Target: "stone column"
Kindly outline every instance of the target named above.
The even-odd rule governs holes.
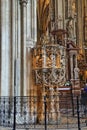
[[[31,29],[32,31],[31,24],[31,16],[32,18],[31,13],[31,7],[32,9],[31,4],[31,0],[29,0],[27,6],[27,42],[26,55],[27,63],[26,61],[27,75],[27,96],[30,96],[31,90],[32,85],[31,87],[32,84],[31,83],[32,75],[31,70],[32,72],[31,63],[32,59],[31,58],[31,48],[29,48],[33,45],[31,44],[30,46],[29,42],[31,39],[31,31],[32,33]]]
[[[36,87],[35,88],[32,78],[33,80],[32,73],[32,53],[31,55],[32,52],[31,51],[34,46],[35,46],[37,38],[37,25],[36,20],[37,22],[36,17],[37,19],[36,12],[37,12],[36,8],[37,6],[35,5],[37,5],[36,1],[38,0],[29,0],[27,6],[27,49],[26,47],[27,51],[27,57],[26,55],[27,59],[27,65],[26,63],[27,69],[27,86],[28,92],[27,90],[28,94],[29,95],[33,95],[33,90],[35,93],[35,89]]]
[[[11,54],[10,59],[11,65],[10,69],[10,73],[11,77],[10,75],[10,81],[11,85],[9,86],[10,88],[9,87],[10,91],[9,89],[9,95],[12,96],[14,95],[14,72],[15,74],[14,70],[15,72],[14,67],[15,52],[15,46],[16,42],[15,38],[16,34],[17,33],[15,28],[16,24],[15,22],[16,14],[16,7],[15,9],[17,1],[18,0],[13,1],[15,0],[8,0],[9,3],[10,1],[10,6],[9,4],[10,7],[8,8],[12,8],[10,10],[10,23],[11,23],[9,27],[9,28],[11,32],[10,31],[11,35],[10,33],[11,37],[9,38],[11,38],[10,41],[11,45],[10,46],[10,52],[11,52],[10,56]]]
[[[0,45],[0,96],[1,94],[1,43]],[[0,44],[1,42],[1,0],[0,2]]]
[[[1,96],[9,96],[11,87],[12,87],[12,64],[11,59],[12,61],[12,54],[11,49],[12,51],[11,35],[11,1],[9,0],[4,0],[6,1],[1,0]]]
[[[73,79],[73,55],[70,55],[70,67],[71,65],[70,69],[71,67],[71,73],[70,71],[71,75],[71,79]]]
[[[74,78],[75,80],[79,80],[79,71],[80,71],[77,64],[77,53],[75,53],[75,63],[74,74]]]
[[[75,66],[78,67],[77,60],[77,52],[75,55]]]
[[[83,26],[82,17],[83,17],[82,13],[82,9],[83,1],[81,0],[77,0],[77,10],[78,8],[77,12],[78,10],[77,17],[77,24],[78,22],[77,27],[77,45],[79,45],[80,49],[80,53],[83,53],[83,30],[84,30]]]
[[[32,8],[31,4],[31,0],[29,0],[27,6],[27,40],[28,42],[30,38],[31,40],[31,28],[32,30],[31,25],[31,16],[32,18],[31,13],[31,8]],[[29,44],[29,43],[30,42],[26,43]]]
[[[55,0],[55,18],[58,18],[58,0]]]
[[[32,38],[36,43],[37,39],[37,21],[36,23],[37,19],[37,12],[36,14],[37,7],[37,3],[36,5],[37,0],[31,0],[31,4],[32,2],[31,7],[31,11],[32,15],[31,13],[32,18],[31,16],[32,22],[32,31],[31,36]],[[33,44],[34,44],[34,43],[33,42]]]
[[[75,41],[76,44],[76,17],[74,15],[74,19],[73,23],[74,21],[73,29],[74,33],[73,34]]]
[[[63,13],[65,13],[63,12],[63,1],[62,0],[60,1],[60,0],[55,0],[55,18],[58,19],[58,23],[57,24],[58,24],[58,28],[60,29],[60,28],[63,28]],[[56,22],[57,22],[57,21]]]
[[[27,57],[26,55],[27,59],[27,66],[26,64],[27,68],[27,96],[33,96],[33,89],[35,92],[35,88],[33,88],[34,84],[33,82],[32,69],[32,59],[31,48],[27,48]]]
[[[31,78],[32,78],[30,73],[31,69],[30,67],[32,66],[30,66],[31,62],[32,58],[31,60],[31,54],[30,56],[31,52],[30,48],[31,49],[29,46],[29,41],[31,38],[31,1],[29,0],[28,4],[27,5],[27,42],[26,55],[27,63],[26,61],[27,73],[27,95],[30,96],[31,86]]]
[[[21,61],[20,66],[21,66],[20,69],[21,75],[20,73],[21,78],[20,76],[21,91],[21,95],[23,96],[26,96],[26,16],[27,12],[26,14],[27,8],[27,0],[20,0],[20,5],[21,15],[20,19],[21,23],[21,52],[20,63]]]
[[[14,50],[14,77],[15,75],[14,79],[15,81],[14,88],[15,86],[14,90],[15,92],[13,93],[17,96],[20,96],[21,92],[20,94],[21,89],[19,88],[21,88],[20,83],[20,54],[21,56],[20,52],[21,52],[20,46],[21,40],[20,42],[21,37],[19,36],[21,36],[20,27],[21,23],[20,22],[20,7],[19,0],[14,0],[16,1],[13,0],[13,5],[14,9],[13,7],[12,23],[14,23],[13,26],[13,42],[15,42],[15,44],[13,43],[15,49]]]

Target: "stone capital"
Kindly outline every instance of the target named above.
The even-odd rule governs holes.
[[[28,0],[19,0],[20,2],[20,4],[27,4],[28,2]]]

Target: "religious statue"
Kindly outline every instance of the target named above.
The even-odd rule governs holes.
[[[66,29],[67,29],[68,34],[69,38],[72,38],[73,36],[73,20],[71,18],[67,23]]]
[[[78,67],[75,67],[74,70],[74,77],[75,79],[79,79],[79,71],[80,71]]]

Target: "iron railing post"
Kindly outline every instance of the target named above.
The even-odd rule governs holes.
[[[14,115],[13,119],[14,117],[13,124],[13,130],[16,130],[16,96],[14,96]]]
[[[80,123],[80,117],[79,104],[79,100],[77,95],[77,112],[78,124],[78,130],[81,130]]]
[[[45,124],[45,130],[47,130],[47,122],[46,109],[46,96],[44,96],[44,112],[45,116],[44,120]]]

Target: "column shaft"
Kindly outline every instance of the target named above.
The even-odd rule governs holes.
[[[1,43],[0,45],[0,96],[1,94]],[[0,44],[1,42],[1,0],[0,2]]]
[[[73,56],[71,54],[70,58],[70,62],[71,70],[71,79],[73,79]]]
[[[21,92],[20,87],[20,49],[21,51],[20,46],[20,41],[21,43],[20,39],[20,35],[21,37],[20,32],[20,5],[18,0],[14,0],[16,1],[13,0],[13,3],[12,2],[14,9],[13,7],[12,21],[13,25],[12,23],[13,31],[12,29],[13,33],[12,37],[13,39],[13,44],[14,50],[13,48],[14,53],[13,57],[14,63],[14,84],[15,82],[14,87],[14,93],[16,96],[20,96],[20,90]]]
[[[1,26],[1,95],[4,96],[9,96],[10,93],[9,93],[11,86],[12,88],[11,83],[11,7],[10,9],[11,5],[10,6],[11,2],[10,4],[11,1],[10,0],[6,0],[6,1],[1,0],[1,17],[2,21]]]
[[[27,7],[26,9],[27,1],[28,0],[20,0],[20,4],[21,14],[21,58],[20,56],[21,64],[21,69],[20,67],[21,71],[20,70],[21,74],[21,76],[20,74],[21,78],[20,81],[21,79],[21,94],[22,96],[26,96],[26,11]]]
[[[36,10],[37,6],[36,8],[37,3],[36,5],[36,0],[32,0],[32,6],[31,4],[32,8],[32,12],[31,10],[32,14],[32,39],[35,41],[37,41],[37,31],[36,33],[37,29],[37,22],[36,24],[37,18]]]

